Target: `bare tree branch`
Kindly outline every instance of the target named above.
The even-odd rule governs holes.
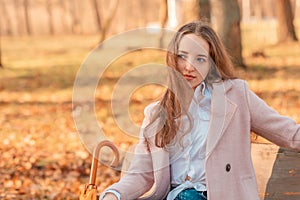
[[[114,0],[116,1],[112,1],[111,5],[108,12],[106,13],[109,13],[109,17],[108,15],[106,19],[104,19],[103,26],[101,28],[101,32],[100,39],[99,43],[101,43],[105,40],[107,32],[108,32],[112,21],[116,13],[116,11],[118,7],[119,0]]]

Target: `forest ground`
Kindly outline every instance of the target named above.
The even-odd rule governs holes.
[[[98,36],[94,35],[77,36],[69,36],[2,37],[2,43],[4,68],[0,70],[0,151],[0,199],[77,199],[80,191],[88,180],[91,162],[91,157],[79,138],[72,115],[72,99],[73,85],[77,71],[84,60],[97,42]],[[299,43],[287,43],[279,45],[265,44],[252,38],[251,41],[244,39],[244,60],[249,69],[237,69],[238,77],[246,80],[253,91],[281,114],[290,116],[300,124],[300,47]],[[145,50],[130,53],[113,62],[111,67],[104,73],[103,77],[105,81],[98,86],[96,93],[96,114],[109,138],[117,145],[126,148],[138,140],[131,138],[125,135],[117,128],[110,111],[110,95],[116,82],[123,72],[141,64],[155,60],[164,64],[163,51]],[[143,118],[143,108],[161,94],[163,88],[156,86],[147,86],[134,92],[131,99],[130,112],[133,121],[140,125]],[[99,169],[100,173],[97,180],[98,190],[102,191],[105,187],[119,179],[120,173],[102,165]],[[268,141],[252,136],[252,142],[268,143]]]

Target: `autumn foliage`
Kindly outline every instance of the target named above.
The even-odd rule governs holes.
[[[78,199],[80,191],[88,181],[91,164],[91,156],[79,139],[72,115],[72,91],[76,72],[92,47],[98,40],[98,36],[78,36],[62,37],[54,37],[4,38],[2,44],[4,69],[0,69],[0,152],[0,199]],[[269,104],[281,113],[293,117],[299,124],[300,120],[299,110],[300,106],[300,62],[299,58],[300,50],[298,42],[286,45],[261,48],[260,53],[253,54],[254,48],[244,51],[245,62],[250,67],[245,71],[238,69],[238,76],[247,80],[251,89],[252,89]],[[121,132],[115,124],[109,109],[111,92],[115,83],[123,72],[138,65],[152,61],[164,62],[163,53],[148,50],[134,52],[115,61],[105,74],[103,81],[99,86],[96,93],[96,110],[98,119],[102,124],[110,139],[117,145],[126,148],[137,141],[128,137]],[[149,86],[138,90],[133,95],[129,110],[133,121],[140,125],[143,118],[143,108],[154,99],[158,98],[164,89],[157,86]],[[120,178],[120,172],[101,165],[97,181],[99,192]],[[253,141],[260,142],[269,142],[262,139],[253,137]]]

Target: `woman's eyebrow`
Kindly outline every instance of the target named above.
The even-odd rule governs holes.
[[[188,54],[188,52],[183,50],[179,50],[180,53]]]
[[[183,50],[179,50],[179,53],[188,54],[190,53],[188,52]],[[208,57],[208,55],[204,54],[199,54],[196,56],[204,57]]]
[[[203,57],[209,57],[205,54],[199,54],[196,56]]]

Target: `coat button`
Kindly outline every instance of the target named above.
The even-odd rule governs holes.
[[[226,170],[228,173],[231,169],[231,166],[232,165],[228,164],[226,166]]]

